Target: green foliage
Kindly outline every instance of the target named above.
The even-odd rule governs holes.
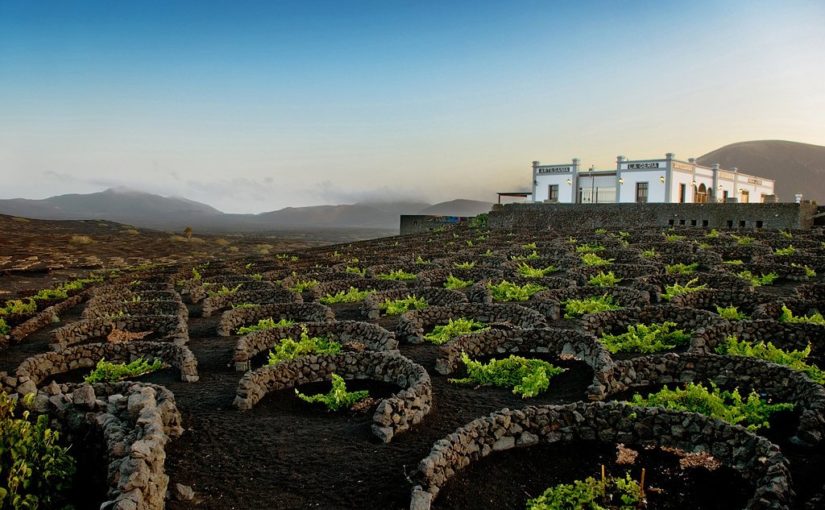
[[[665,234],[665,241],[669,243],[671,243],[681,241],[685,239],[685,236],[681,235],[673,234]]]
[[[444,284],[444,288],[449,289],[459,289],[468,287],[474,283],[470,280],[463,280],[454,276],[451,273],[447,278]]]
[[[470,228],[477,229],[486,228],[488,223],[489,216],[488,213],[483,213],[471,218],[470,217],[468,224]]]
[[[5,320],[1,316],[0,319],[0,335],[7,335],[10,331],[10,327]]]
[[[779,232],[783,237],[787,239],[791,239],[793,238],[793,234],[791,232],[784,230],[780,230]]]
[[[810,278],[814,278],[817,274],[815,270],[809,266],[807,265],[796,263],[791,263],[791,266],[797,268],[801,268],[804,270],[806,277]]]
[[[532,243],[529,243],[521,245],[522,249],[529,250],[533,250],[537,249],[537,246],[535,242],[530,242]]]
[[[497,284],[488,283],[488,287],[494,301],[499,302],[526,301],[533,295],[543,290],[547,290],[543,286],[531,283],[520,285],[504,280]]]
[[[489,329],[484,323],[476,321],[472,319],[463,318],[459,318],[454,320],[450,318],[448,323],[444,325],[439,325],[435,326],[432,332],[424,335],[424,339],[436,345],[441,345],[459,336]]]
[[[734,336],[728,336],[721,345],[717,346],[716,351],[719,354],[750,357],[764,360],[791,368],[791,369],[805,373],[812,380],[820,384],[825,384],[825,371],[814,365],[808,364],[806,361],[811,352],[811,344],[802,350],[787,351],[776,347],[770,342],[759,342],[755,344],[744,340],[740,341]]]
[[[487,249],[485,253],[482,254],[482,256],[491,257],[495,255],[492,251],[491,249]]]
[[[716,313],[724,319],[731,320],[745,320],[750,318],[745,312],[740,312],[736,306],[721,307],[717,305],[716,308]]]
[[[581,254],[594,253],[600,252],[605,250],[605,246],[598,244],[584,244],[576,247],[576,252]]]
[[[431,263],[429,262],[431,261],[423,259],[420,255],[416,257],[415,262],[416,265],[425,265]]]
[[[298,293],[302,293],[319,285],[318,281],[314,279],[304,280],[296,282],[290,289],[291,290]]]
[[[752,431],[769,427],[768,418],[775,412],[793,409],[794,405],[789,403],[770,404],[765,401],[753,390],[745,400],[736,388],[732,391],[721,391],[715,384],[711,384],[710,390],[701,384],[687,383],[684,388],[671,390],[667,387],[643,397],[639,394],[635,394],[631,400],[632,404],[645,407],[660,407],[671,410],[695,412],[734,424],[742,425]]]
[[[228,296],[235,295],[240,288],[241,288],[242,284],[239,284],[231,288],[230,288],[223,284],[220,289],[216,290],[211,290],[207,291],[208,297],[215,297]]]
[[[540,258],[538,251],[534,250],[528,254],[524,255],[518,255],[510,256],[511,260],[517,261],[530,260],[535,260]]]
[[[329,411],[337,411],[343,409],[348,409],[358,402],[369,396],[368,390],[364,390],[352,392],[347,391],[346,384],[343,378],[333,373],[331,375],[332,389],[326,394],[318,394],[309,396],[302,393],[295,389],[297,397],[309,403],[320,403],[326,406]]]
[[[779,318],[779,322],[794,323],[805,323],[819,325],[825,325],[825,319],[821,313],[817,311],[814,312],[810,315],[798,317],[795,317],[792,311],[783,304],[781,314]]]
[[[552,265],[547,266],[543,268],[535,268],[524,262],[520,262],[517,269],[518,274],[524,277],[529,278],[541,278],[546,276],[554,272],[558,271],[558,268]]]
[[[197,267],[193,267],[192,270],[192,279],[196,281],[198,281],[202,280],[202,276],[200,272],[198,271]]]
[[[774,255],[777,256],[788,256],[793,255],[798,251],[792,246],[794,245],[790,245],[784,248],[778,248],[774,251]]]
[[[627,331],[618,335],[604,334],[600,340],[611,353],[630,352],[646,354],[669,350],[685,345],[690,341],[690,336],[681,329],[673,329],[677,323],[667,321],[663,323],[647,325],[641,324],[627,326]]]
[[[256,308],[260,306],[260,304],[252,303],[242,303],[234,304],[234,303],[230,305],[232,309],[249,309]]]
[[[453,263],[453,266],[458,269],[471,269],[475,267],[476,263],[473,261],[467,261],[465,262],[459,262]]]
[[[257,324],[249,326],[240,327],[235,334],[243,335],[258,331],[262,331],[272,329],[290,327],[294,325],[295,321],[287,319],[280,319],[277,323],[271,317],[269,318],[259,320]]]
[[[723,264],[732,265],[743,265],[744,263],[742,260],[738,259],[733,259],[729,260],[723,260]]]
[[[75,471],[75,461],[69,454],[69,448],[58,445],[59,432],[49,429],[49,415],[41,415],[34,419],[27,410],[16,416],[16,401],[4,392],[0,392],[0,509],[35,510],[39,508],[54,508],[62,506],[63,494],[68,489]],[[33,395],[24,398],[24,403],[31,403]]]
[[[151,363],[148,362],[141,357],[129,363],[117,363],[109,362],[103,359],[98,362],[94,370],[89,373],[84,379],[85,383],[108,382],[115,382],[134,377],[140,376],[163,368],[163,362],[158,359]]]
[[[622,279],[617,277],[612,270],[607,273],[600,271],[599,273],[593,276],[588,280],[588,284],[593,286],[604,287],[612,287],[622,281]]]
[[[263,277],[264,276],[260,273],[254,273],[249,275],[250,278],[256,281],[262,281]]]
[[[746,235],[742,236],[738,236],[734,234],[731,234],[731,237],[736,240],[737,245],[744,246],[752,246],[755,241],[755,239],[751,237]]]
[[[462,379],[449,379],[451,383],[462,384],[489,385],[507,388],[512,388],[512,392],[525,398],[533,397],[547,390],[550,378],[563,373],[566,369],[555,366],[543,360],[531,359],[513,355],[503,359],[492,359],[486,364],[470,359],[466,353],[462,353],[462,360],[467,370],[467,377]]]
[[[376,278],[383,280],[409,281],[416,279],[416,275],[405,271],[400,269],[394,270],[387,273],[382,273],[377,275]]]
[[[333,295],[332,294],[328,294],[320,298],[319,302],[323,304],[353,303],[362,301],[375,292],[373,289],[359,290],[353,287],[349,287],[348,291],[340,291]]]
[[[603,480],[598,480],[590,476],[584,480],[577,480],[569,484],[561,484],[548,488],[543,494],[536,498],[528,500],[526,510],[604,510],[608,509],[625,510],[634,510],[638,508],[641,501],[641,489],[639,483],[632,479],[628,472],[624,478],[618,478],[608,477]]]
[[[650,248],[652,249],[644,250],[641,252],[641,256],[644,258],[650,259],[658,257],[658,254],[654,248]]]
[[[771,285],[775,280],[779,278],[778,274],[773,272],[761,275],[754,275],[750,270],[745,270],[738,273],[737,272],[737,276],[749,282],[752,286],[756,287],[766,285]]]
[[[662,293],[662,298],[668,301],[677,296],[702,290],[707,289],[707,284],[697,285],[698,281],[698,278],[693,278],[684,285],[679,284],[678,282],[671,285],[667,285],[663,294]]]
[[[666,273],[670,275],[674,274],[683,275],[689,275],[695,273],[699,266],[699,262],[693,262],[695,263],[687,264],[679,263],[667,265],[666,268]]]
[[[713,228],[704,236],[711,239],[713,239],[718,238],[720,235],[719,231],[715,228]]]
[[[390,300],[388,299],[379,305],[379,309],[383,311],[390,316],[402,314],[412,309],[415,310],[421,310],[428,307],[427,301],[423,298],[415,296],[408,296],[401,299]]]
[[[563,302],[565,314],[564,315],[565,318],[575,318],[587,314],[595,313],[612,310],[617,310],[623,308],[619,304],[615,303],[612,297],[607,294],[597,297],[590,297],[583,299],[570,299]]]
[[[586,266],[591,267],[595,267],[606,266],[612,263],[614,259],[606,259],[601,257],[595,253],[585,253],[580,256],[582,263]]]
[[[28,300],[24,301],[20,299],[7,301],[2,309],[0,307],[0,317],[10,315],[27,315],[34,314],[37,310],[37,304],[34,299],[30,298]]]
[[[345,273],[354,274],[355,274],[361,277],[364,277],[366,273],[366,269],[362,269],[356,266],[346,266],[345,269]]]
[[[341,344],[335,341],[328,340],[323,337],[310,337],[305,326],[303,326],[300,337],[297,341],[291,338],[285,338],[279,341],[268,354],[268,365],[274,365],[281,362],[313,354],[324,355],[332,355],[341,352]]]

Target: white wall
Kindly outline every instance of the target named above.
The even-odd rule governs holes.
[[[621,172],[620,177],[623,179],[624,183],[620,185],[619,196],[619,202],[624,203],[635,203],[636,199],[636,184],[639,182],[648,182],[648,203],[661,203],[665,202],[666,196],[666,184],[661,182],[659,177],[665,175],[666,170],[652,171],[625,171]]]
[[[553,174],[537,175],[535,178],[536,183],[534,197],[534,202],[542,202],[548,199],[549,185],[558,185],[559,189],[559,203],[574,203],[573,186],[575,175],[571,173],[565,173],[563,174]],[[567,184],[568,178],[572,184]]]

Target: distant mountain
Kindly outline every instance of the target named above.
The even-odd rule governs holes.
[[[13,199],[0,200],[0,214],[47,220],[103,219],[148,228],[179,231],[190,225],[196,232],[259,232],[289,230],[373,229],[398,232],[400,214],[427,214],[469,216],[490,210],[491,204],[469,200],[456,200],[433,205],[423,202],[406,202],[364,203],[299,207],[291,207],[259,214],[227,214],[205,204],[178,197],[164,197],[144,192],[115,188],[96,193],[60,195],[41,200]]]
[[[421,210],[417,214],[437,215],[448,216],[474,216],[489,212],[494,204],[486,202],[464,199],[457,199],[450,201],[436,204]]]
[[[818,204],[825,204],[825,146],[778,140],[762,140],[734,143],[713,151],[698,158],[698,163],[709,166],[717,162],[724,168],[736,167],[742,172],[776,180],[776,192],[780,200],[786,202],[793,201],[795,193],[802,193],[805,199],[815,200]]]

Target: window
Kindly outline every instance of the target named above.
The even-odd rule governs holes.
[[[728,190],[724,190],[723,193],[723,202],[726,203],[727,203],[729,197],[729,193]]]
[[[683,183],[679,185],[679,203],[685,203],[686,199],[686,184]]]
[[[743,190],[741,190],[741,203],[749,203],[749,191]]]
[[[548,201],[553,202],[558,202],[559,196],[559,186],[557,185],[549,185],[548,188]]]
[[[648,182],[637,182],[636,187],[636,203],[648,203]]]

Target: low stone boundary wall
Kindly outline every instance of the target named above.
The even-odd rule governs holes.
[[[234,353],[233,360],[237,371],[245,371],[250,369],[250,362],[253,357],[271,348],[285,338],[298,339],[305,329],[309,337],[320,336],[344,344],[348,342],[358,342],[363,343],[366,349],[372,351],[385,351],[396,350],[398,344],[394,334],[377,325],[358,321],[336,321],[334,322],[308,322],[290,327],[272,329],[250,333],[238,339]]]
[[[203,300],[202,309],[202,317],[209,317],[214,313],[232,305],[244,303],[263,304],[286,303],[303,303],[303,299],[300,294],[294,292],[283,288],[272,287],[271,289],[261,290],[252,290],[248,291],[240,290],[233,294],[207,297]]]
[[[332,281],[321,283],[309,291],[315,301],[327,295],[334,295],[340,292],[347,292],[351,287],[361,291],[369,290],[380,291],[385,291],[397,289],[408,289],[407,285],[400,281],[386,280],[380,280],[356,277],[351,279]]]
[[[759,342],[757,341],[771,342],[777,347],[788,350],[799,350],[804,349],[811,343],[813,353],[820,355],[825,354],[825,326],[802,323],[789,323],[766,319],[723,322],[704,328],[693,335],[691,351],[697,353],[714,353],[717,346],[729,336],[736,336],[739,341]]]
[[[211,294],[219,291],[224,287],[231,290],[238,288],[234,292],[245,291],[257,291],[268,290],[276,288],[272,282],[266,281],[260,281],[252,279],[247,276],[240,277],[228,276],[221,278],[220,281],[210,283],[205,282],[199,286],[194,286],[189,289],[189,299],[194,305],[211,296]]]
[[[179,346],[171,343],[138,341],[118,344],[97,343],[71,347],[58,352],[47,352],[35,355],[23,361],[16,370],[17,384],[17,392],[23,395],[35,391],[37,386],[49,377],[81,368],[94,368],[99,360],[103,359],[113,362],[130,362],[141,357],[150,363],[157,359],[179,370],[181,379],[186,382],[194,382],[198,381],[197,361],[191,351],[185,346]]]
[[[427,327],[449,323],[449,319],[468,318],[487,324],[502,323],[508,323],[521,329],[541,328],[546,327],[546,320],[542,314],[534,310],[515,304],[506,303],[501,304],[461,303],[447,306],[432,306],[425,309],[406,312],[400,316],[396,331],[399,339],[408,343],[414,344],[424,342],[423,336]]]
[[[174,287],[171,283],[153,282],[147,282],[141,281],[135,284],[125,283],[115,283],[98,286],[91,291],[94,297],[102,297],[148,291],[161,291],[174,292]]]
[[[739,277],[723,271],[715,271],[711,272],[699,272],[689,275],[654,275],[640,278],[632,283],[632,287],[649,293],[652,302],[661,302],[665,300],[660,296],[665,292],[666,286],[678,283],[684,286],[688,282],[695,279],[697,285],[705,285],[709,288],[714,289],[738,289],[745,290],[751,288],[750,283]]]
[[[563,302],[572,299],[583,299],[607,295],[613,298],[614,302],[626,308],[642,307],[650,304],[649,293],[635,289],[623,287],[601,287],[587,286],[583,287],[542,291],[537,293],[529,300],[521,303],[542,313],[550,320],[557,320],[563,316]]]
[[[276,303],[274,304],[266,304],[252,308],[237,308],[223,312],[217,330],[218,336],[230,336],[242,326],[254,324],[261,320],[271,318],[276,322],[282,319],[286,319],[301,322],[332,322],[335,318],[334,313],[329,307],[316,303]]]
[[[825,301],[825,283],[815,283],[813,284],[804,284],[797,287],[796,292],[800,298],[815,301],[821,302]]]
[[[398,393],[380,401],[373,416],[372,433],[387,444],[395,435],[405,432],[418,423],[429,413],[432,403],[432,385],[429,375],[424,368],[398,353],[374,352],[344,353],[333,356],[307,356],[265,367],[246,373],[239,383],[234,405],[242,410],[249,410],[268,393],[301,385],[330,379],[333,372],[345,379],[371,379],[395,384],[403,388]]]
[[[608,395],[630,390],[660,385],[710,381],[721,386],[743,386],[742,390],[753,389],[768,396],[773,402],[792,402],[800,413],[800,422],[796,438],[803,444],[817,444],[822,441],[825,430],[825,387],[812,381],[805,375],[785,367],[753,358],[710,354],[670,354],[639,357],[615,362],[613,379],[609,382]]]
[[[503,277],[503,272],[498,269],[479,267],[468,269],[462,269],[456,268],[448,269],[444,268],[428,269],[417,273],[418,278],[424,286],[439,287],[443,287],[449,275],[451,275],[462,280],[476,282],[474,281],[489,279],[499,279]]]
[[[779,320],[782,314],[783,305],[792,311],[794,316],[798,317],[812,314],[816,312],[825,313],[825,301],[820,302],[802,299],[797,297],[781,298],[764,296],[763,300],[767,301],[756,306],[752,314],[752,318],[757,319],[764,319]]]
[[[576,274],[580,275],[584,281],[583,285],[587,284],[588,280],[602,272],[606,274],[613,271],[614,275],[624,280],[628,280],[663,273],[664,269],[659,265],[647,263],[648,264],[612,264],[606,267],[581,266],[573,270]]]
[[[70,345],[79,343],[89,339],[106,337],[115,329],[131,332],[138,332],[153,331],[146,339],[165,340],[181,345],[189,342],[187,322],[181,320],[178,316],[166,315],[154,315],[152,316],[140,316],[122,317],[114,319],[83,319],[66,325],[53,331],[52,334],[53,342],[50,347],[55,350],[60,350]]]
[[[540,292],[549,292],[575,288],[578,286],[576,280],[571,278],[579,278],[575,275],[570,278],[554,277],[532,278],[507,278],[499,280],[487,280],[477,283],[469,288],[466,293],[468,298],[471,302],[487,304],[498,303],[494,300],[489,287],[490,284],[496,285],[506,281],[520,285],[531,284],[539,285],[548,289]],[[525,306],[526,302],[517,302]],[[529,300],[533,300],[534,296]]]
[[[187,320],[188,316],[188,308],[179,300],[171,300],[167,301],[127,302],[112,302],[85,307],[81,315],[82,319],[105,318],[116,318],[120,315],[126,316],[149,315],[174,315],[179,317],[183,320]]]
[[[682,329],[688,334],[723,320],[719,316],[707,311],[669,305],[653,305],[640,308],[634,308],[602,312],[586,315],[581,318],[581,325],[584,330],[598,337],[607,334],[619,334],[627,331],[628,326],[641,324],[648,325],[656,323],[671,322],[676,323],[676,329]]]
[[[401,289],[382,291],[369,295],[363,302],[363,313],[369,320],[377,320],[381,313],[380,306],[387,300],[403,299],[409,296],[415,296],[425,299],[429,306],[443,306],[458,303],[467,303],[467,297],[462,293],[457,291],[440,288],[428,287],[430,288],[406,289]]]
[[[547,353],[554,354],[563,359],[575,358],[584,362],[594,370],[594,382],[588,389],[588,397],[593,400],[600,400],[604,398],[608,381],[613,372],[613,362],[608,352],[593,336],[574,331],[554,328],[528,330],[516,329],[507,330],[493,329],[458,337],[440,348],[436,364],[436,371],[443,375],[448,375],[462,366],[461,355],[465,353],[474,358],[492,354]]]
[[[435,443],[429,455],[419,462],[416,478],[419,483],[412,491],[410,510],[428,510],[442,487],[461,469],[493,453],[519,447],[583,440],[609,443],[642,444],[679,448],[689,452],[707,451],[725,465],[737,470],[755,489],[746,509],[785,509],[789,507],[792,495],[788,462],[777,447],[767,440],[737,427],[693,413],[668,412],[661,409],[645,408],[618,403],[578,403],[559,406],[530,406],[516,410],[504,409],[473,421]]]
[[[68,298],[62,302],[49,307],[39,312],[34,316],[13,328],[9,333],[9,338],[12,343],[18,343],[28,336],[53,323],[59,321],[59,315],[79,304],[89,297],[89,293],[83,292]],[[0,349],[7,347],[5,339],[0,335]]]
[[[732,289],[707,289],[691,292],[674,297],[668,302],[672,305],[704,310],[716,313],[716,306],[724,307],[735,306],[741,312],[752,315],[760,302],[769,298],[758,293],[752,288],[734,288]]]
[[[119,304],[131,302],[182,301],[180,296],[177,292],[169,291],[142,291],[140,292],[134,292],[114,293],[94,296],[87,302],[87,307],[109,306]]]

